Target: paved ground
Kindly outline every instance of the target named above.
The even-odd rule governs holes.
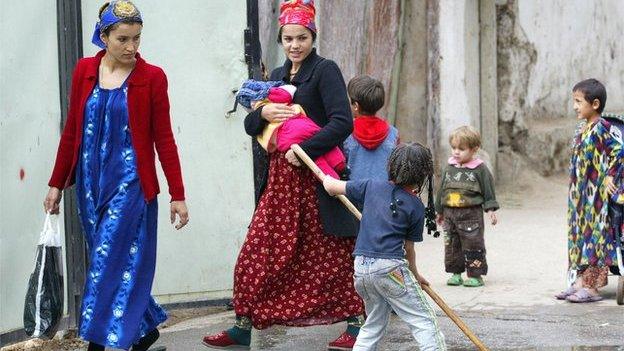
[[[499,225],[485,229],[490,271],[486,279],[486,286],[481,288],[450,287],[445,285],[446,276],[443,272],[443,246],[441,238],[427,237],[417,251],[417,263],[422,272],[430,281],[434,289],[451,307],[457,311],[469,327],[493,350],[521,349],[526,350],[583,350],[577,346],[596,346],[592,350],[624,350],[616,345],[624,345],[624,306],[618,306],[615,301],[617,277],[611,277],[609,285],[603,292],[606,299],[599,303],[575,305],[554,300],[552,296],[565,286],[566,252],[565,224],[566,212],[566,178],[556,177],[532,186],[521,185],[499,189],[499,198],[503,206],[499,213]],[[327,342],[338,336],[344,328],[344,323],[327,327],[291,328],[277,327],[253,333],[252,350],[292,351],[323,350]],[[188,320],[163,329],[160,342],[175,351],[202,350],[200,342],[202,334],[219,331],[230,326],[233,321],[232,312],[222,312]],[[413,350],[417,348],[406,327],[399,319],[393,318],[381,349],[386,351]],[[442,311],[438,310],[440,325],[452,350],[473,350],[471,343]],[[515,184],[529,184],[531,179],[527,177],[518,180]]]
[[[617,277],[611,277],[609,285],[603,290],[605,300],[597,303],[577,305],[554,300],[552,296],[565,286],[566,252],[565,224],[566,212],[566,179],[561,177],[548,179],[530,187],[525,185],[540,177],[525,177],[511,181],[516,186],[497,189],[503,207],[499,213],[499,226],[486,228],[486,240],[490,270],[483,288],[450,287],[445,285],[446,276],[443,272],[443,246],[441,238],[426,237],[424,243],[417,247],[417,264],[436,292],[452,307],[491,350],[538,350],[561,351],[565,350],[624,351],[624,307],[615,303]],[[199,343],[204,334],[217,332],[232,325],[234,318],[233,313],[217,309],[200,309],[189,311],[174,311],[176,317],[164,327],[158,345],[166,345],[170,351],[185,351],[208,350]],[[276,327],[253,333],[252,350],[289,351],[314,351],[325,350],[325,345],[345,329],[344,322],[335,325],[304,328]],[[417,346],[410,336],[407,328],[399,319],[393,318],[380,351],[416,350]],[[439,321],[451,350],[475,350],[471,343],[442,312],[438,310]],[[33,348],[39,350],[61,350],[51,344]],[[77,345],[63,350],[85,350]],[[594,346],[586,349],[578,346]]]

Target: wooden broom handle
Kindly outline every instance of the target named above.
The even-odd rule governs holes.
[[[468,327],[461,319],[444,301],[429,285],[421,285],[422,288],[444,312],[475,345],[481,351],[488,351],[488,349],[472,331]],[[295,154],[300,158],[322,183],[325,176],[323,172],[298,144],[293,144],[291,148]],[[360,212],[346,196],[342,195],[337,195],[336,196],[359,221],[362,216]]]
[[[297,144],[292,144],[291,148],[295,153],[307,166],[315,175],[318,179],[322,182],[325,176],[324,172],[320,169],[301,147]],[[336,198],[343,203],[344,206],[359,220],[361,220],[361,213],[346,196],[342,195],[337,195]]]
[[[445,313],[459,328],[473,343],[478,349],[480,351],[488,351],[488,349],[482,342],[469,328],[463,321],[443,300],[430,286],[426,285],[421,285],[422,288],[436,303]]]

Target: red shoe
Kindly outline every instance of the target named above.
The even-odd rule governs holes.
[[[208,335],[204,337],[202,343],[209,348],[215,349],[236,350],[250,350],[249,345],[239,344],[230,337],[225,331],[224,331],[220,333],[215,335]]]
[[[356,337],[344,331],[337,339],[332,342],[328,344],[328,350],[332,351],[336,350],[347,351],[351,351],[356,341]]]

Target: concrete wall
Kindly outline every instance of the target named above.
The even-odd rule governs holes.
[[[47,190],[47,183],[53,163],[60,132],[60,114],[56,25],[56,2],[24,2],[0,12],[0,100],[0,195],[0,296],[0,334],[21,327],[24,299],[29,275],[34,267],[35,249],[44,218],[42,203]]]
[[[624,43],[621,38],[624,31],[624,2],[617,0],[588,1],[584,0],[555,0],[546,2],[518,1],[518,24],[524,31],[528,40],[535,47],[537,54],[535,64],[531,70],[526,99],[528,108],[531,112],[531,117],[542,118],[549,116],[569,117],[572,112],[571,95],[570,91],[573,85],[580,80],[592,77],[601,81],[606,85],[608,93],[607,110],[624,112],[624,65]]]
[[[246,2],[188,0],[176,3],[175,8],[146,0],[135,0],[144,15],[145,24],[140,52],[149,62],[161,66],[168,75],[173,129],[179,148],[191,221],[183,231],[175,231],[169,223],[169,197],[162,171],[160,175],[162,192],[160,196],[158,264],[153,292],[159,301],[165,303],[231,296],[233,266],[247,229],[254,205],[250,140],[243,131],[242,121],[244,116],[242,111],[226,120],[225,113],[233,104],[232,89],[237,88],[247,76],[243,55],[243,31],[246,19]],[[44,219],[42,204],[60,135],[60,110],[56,21],[56,3],[44,5],[26,2],[0,13],[0,48],[0,194],[0,334],[22,327],[22,310],[27,281],[33,266],[36,241]],[[98,50],[90,41],[100,2],[82,1],[84,54],[91,55]]]
[[[534,168],[543,174],[549,174],[566,170],[569,151],[567,146],[576,123],[571,102],[571,88],[576,82],[591,77],[599,79],[606,85],[608,93],[606,111],[624,112],[624,100],[620,98],[624,92],[624,44],[620,38],[624,30],[624,25],[620,19],[624,16],[624,2],[617,0],[588,1],[578,0],[528,1],[506,0],[497,5],[498,27],[498,78],[499,96],[500,142],[505,149],[528,156]]]
[[[449,154],[448,136],[453,129],[462,125],[471,125],[478,129],[480,128],[479,43],[479,0],[441,0],[439,6],[439,54],[441,58],[439,64],[440,93],[439,132],[439,152],[437,156],[444,161]]]
[[[269,75],[274,68],[281,66],[285,59],[285,57],[281,45],[277,44],[277,39],[279,28],[278,17],[281,0],[258,0],[259,24],[259,38],[261,43],[262,53],[262,59]]]
[[[427,60],[426,25],[426,2],[390,0],[377,1],[345,0],[317,0],[315,4],[317,12],[318,39],[316,45],[320,54],[337,62],[346,81],[359,74],[369,74],[379,79],[384,83],[386,91],[386,106],[379,112],[399,128],[402,140],[425,142],[427,126],[426,105],[426,64]],[[259,0],[260,24],[260,39],[262,43],[263,59],[270,69],[282,64],[284,57],[281,46],[276,43],[278,28],[279,0]]]
[[[173,131],[179,148],[190,215],[190,224],[181,231],[175,231],[169,222],[169,197],[164,176],[160,174],[162,193],[159,197],[159,242],[157,268],[153,291],[161,303],[211,298],[223,298],[231,296],[234,263],[245,236],[254,205],[250,139],[244,132],[242,122],[244,116],[242,111],[226,120],[224,113],[233,106],[232,89],[238,88],[247,75],[243,52],[243,31],[246,25],[246,3],[242,1],[218,1],[186,0],[175,4],[175,10],[158,2],[143,0],[133,1],[142,12],[144,23],[140,52],[147,61],[163,68],[168,76]],[[83,1],[83,26],[85,55],[94,54],[97,49],[90,41],[100,2]]]
[[[401,40],[400,72],[393,97],[396,101],[394,124],[400,130],[402,141],[415,141],[427,144],[427,129],[430,122],[427,113],[427,8],[426,1],[407,1],[403,10],[403,26]]]

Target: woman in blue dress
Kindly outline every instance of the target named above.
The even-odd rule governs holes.
[[[136,351],[149,349],[159,336],[157,326],[166,320],[166,312],[152,299],[151,292],[156,258],[157,204],[156,195],[159,191],[155,168],[155,148],[167,179],[171,196],[171,223],[179,216],[176,228],[181,229],[188,221],[188,211],[186,207],[178,154],[170,124],[166,77],[160,68],[147,64],[138,53],[142,23],[139,11],[131,2],[119,0],[102,6],[92,42],[104,49],[94,57],[81,59],[74,72],[68,117],[59,146],[54,170],[49,183],[50,189],[44,203],[45,210],[58,214],[61,190],[75,182],[80,219],[89,250],[89,262],[82,305],[79,335],[89,342],[89,351],[103,350],[107,347]]]

